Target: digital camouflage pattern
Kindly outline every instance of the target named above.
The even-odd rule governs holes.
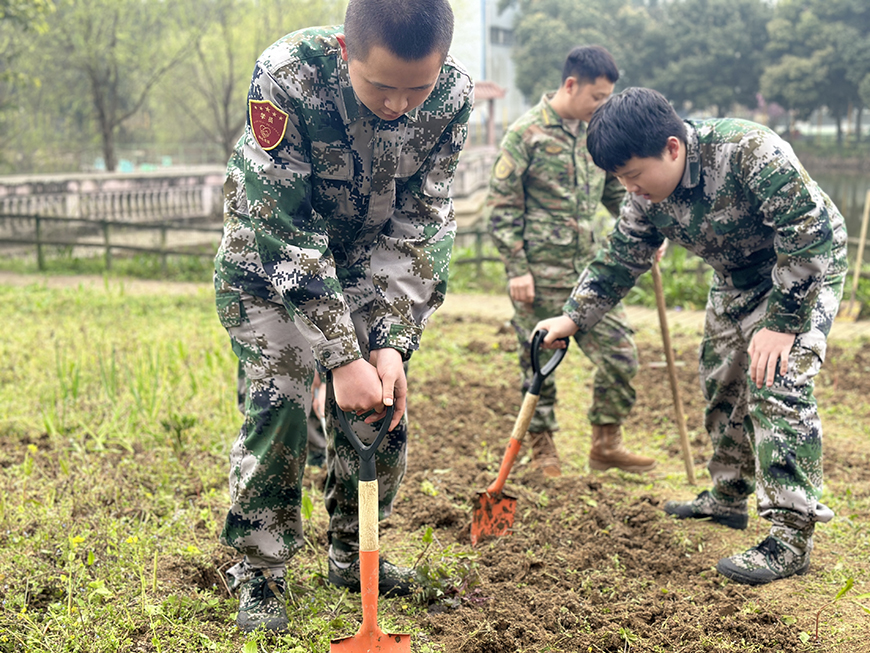
[[[216,260],[217,282],[285,306],[297,328],[307,336],[319,363],[329,370],[361,356],[350,316],[353,309],[373,302],[369,332],[372,348],[393,347],[408,355],[417,348],[425,321],[443,301],[455,228],[449,189],[464,141],[473,100],[473,87],[467,72],[449,56],[430,96],[421,106],[392,122],[381,121],[356,99],[335,35],[341,33],[341,27],[305,29],[288,35],[268,48],[256,63],[248,102],[268,102],[288,116],[282,141],[266,151],[251,129],[251,118],[230,160],[225,188],[225,233]]]
[[[551,106],[549,94],[513,124],[505,135],[491,176],[487,206],[491,233],[510,277],[532,273],[535,285],[535,299],[531,305],[513,301],[514,311],[512,323],[518,338],[523,393],[530,387],[532,378],[530,338],[535,325],[542,319],[559,314],[580,273],[596,251],[592,219],[601,202],[615,216],[626,192],[618,181],[595,166],[585,146],[585,123],[579,122],[575,134]],[[577,344],[597,367],[593,388],[593,402],[587,416],[592,424],[622,423],[634,404],[636,394],[631,382],[638,368],[636,347],[623,310],[619,307],[589,333],[577,337]],[[554,412],[557,396],[555,372],[544,381],[537,407],[529,428],[532,433],[560,429]]]
[[[235,353],[243,364],[247,381],[245,395],[245,420],[230,452],[230,506],[220,540],[245,555],[245,559],[227,572],[236,583],[245,581],[256,570],[267,569],[280,578],[284,572],[284,563],[305,545],[301,512],[302,488],[312,398],[310,390],[316,366],[309,343],[293,325],[285,309],[279,304],[241,292],[237,307],[241,319],[224,321]],[[342,562],[352,561],[358,548],[358,515],[357,492],[359,462],[357,453],[331,419],[336,408],[330,384],[326,399],[327,429],[327,479],[324,491],[329,519],[329,533],[333,557]],[[404,475],[407,455],[407,424],[404,417],[398,426],[386,435],[377,453],[380,517],[385,518],[391,514],[393,500]],[[366,357],[369,353],[364,340],[370,316],[366,305],[351,315]],[[374,441],[378,429],[353,416],[349,420],[364,443]]]
[[[587,414],[591,424],[621,424],[628,416],[636,400],[636,393],[631,383],[638,370],[637,349],[623,307],[619,305],[606,315],[589,333],[575,335],[575,342],[596,368],[593,383],[593,399]],[[531,364],[531,338],[535,325],[543,319],[559,314],[570,289],[536,288],[533,304],[512,301],[515,313],[511,321],[518,337],[520,366],[522,373],[522,392],[526,393],[530,388],[533,375]],[[556,376],[558,368],[543,381],[537,406],[528,429],[530,433],[539,433],[545,430],[556,431],[559,427],[554,411],[557,400]],[[542,350],[541,365],[545,363],[554,352]]]
[[[395,348],[408,358],[417,347],[425,322],[443,301],[455,228],[450,189],[473,103],[473,84],[461,65],[448,56],[430,97],[419,107],[393,122],[382,121],[356,99],[336,38],[341,26],[304,29],[286,36],[268,48],[257,62],[249,92],[248,124],[229,161],[226,181],[224,234],[215,262],[216,305],[247,377],[244,423],[231,452],[231,505],[221,539],[246,557],[228,573],[238,582],[261,568],[282,576],[285,561],[304,545],[300,508],[312,380],[317,363],[323,373],[385,347]],[[357,454],[343,436],[330,427],[326,497],[333,558],[351,563],[357,547]],[[381,517],[387,517],[405,468],[407,431],[404,421],[385,438],[377,459]],[[376,431],[354,419],[362,440],[371,441]],[[334,401],[327,397],[327,411],[334,409]]]
[[[490,232],[504,262],[509,277],[521,276],[531,272],[537,287],[573,288],[579,275],[597,250],[591,222],[600,202],[615,216],[626,192],[618,181],[595,166],[586,148],[586,124],[581,122],[577,134],[573,134],[550,104],[551,94],[542,97],[541,101],[512,124],[503,139],[490,181],[487,209],[490,215]]]
[[[814,523],[831,519],[831,510],[818,502],[822,491],[822,430],[813,393],[813,381],[824,359],[827,337],[838,308],[847,269],[845,224],[841,213],[800,164],[789,145],[765,127],[747,121],[720,119],[687,122],[687,166],[681,183],[670,197],[657,205],[632,194],[624,205],[608,246],[584,272],[564,309],[584,333],[631,288],[638,276],[650,268],[655,252],[665,237],[702,257],[716,271],[707,304],[707,319],[700,354],[700,378],[707,402],[706,427],[716,450],[708,466],[717,496],[736,500],[749,495],[757,485],[758,513],[778,526],[806,534]],[[747,348],[753,335],[762,328],[798,334],[790,355],[787,375],[777,373],[773,387],[758,389],[749,381]]]
[[[845,253],[846,234],[843,219],[831,200],[809,176],[787,143],[766,127],[737,119],[687,121],[687,166],[681,183],[669,199],[656,204],[630,193],[606,249],[602,250],[580,278],[564,311],[585,331],[630,290],[639,276],[650,269],[654,253],[666,238],[699,256],[715,270],[714,287],[743,291],[724,308],[734,317],[747,314],[762,300],[769,306],[760,325],[781,332],[801,333],[810,329],[810,316],[825,278],[847,272]]]
[[[809,569],[813,543],[812,537],[807,541],[804,548],[796,551],[786,545],[787,543],[774,536],[769,536],[760,543],[744,552],[719,561],[717,569],[721,574],[740,582],[752,585],[760,585],[779,579],[806,573]]]

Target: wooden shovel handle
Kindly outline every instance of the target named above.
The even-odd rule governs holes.
[[[657,262],[653,262],[652,274],[657,305],[660,324],[674,406],[675,416],[680,436],[681,447],[688,480],[691,485],[695,485],[694,467],[689,445],[683,410],[683,406],[677,382],[675,361],[669,333],[664,296],[661,277]]]
[[[539,399],[539,395],[526,392],[520,412],[514,425],[510,440],[501,465],[498,476],[486,491],[491,495],[497,495],[501,493],[515,461],[518,455],[523,441],[534,414]]]

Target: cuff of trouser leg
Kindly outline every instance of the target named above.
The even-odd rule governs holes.
[[[717,502],[731,506],[738,506],[747,503],[748,495],[744,496],[728,495],[718,491],[716,487],[715,487],[710,490],[711,495]]]
[[[271,576],[275,578],[282,578],[286,572],[286,566],[283,564],[277,566],[266,564],[259,564],[261,561],[247,557],[225,572],[230,590],[234,590],[253,577],[259,571],[268,570]]]
[[[814,532],[814,523],[809,526],[801,529],[797,529],[785,526],[772,525],[770,534],[774,537],[790,547],[797,553],[802,554],[807,552]]]
[[[357,539],[352,543],[341,540],[334,534],[332,534],[328,556],[335,561],[344,564],[352,563],[359,557],[359,549]]]

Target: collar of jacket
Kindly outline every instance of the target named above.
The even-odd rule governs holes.
[[[555,96],[555,92],[543,93],[538,106],[542,116],[543,124],[548,127],[562,127],[563,123],[562,119],[556,111],[551,107],[551,99]]]
[[[699,141],[697,130],[691,121],[685,121],[686,131],[686,164],[681,184],[685,188],[692,188],[698,185],[700,181],[701,159]]]
[[[338,110],[345,124],[349,124],[354,121],[376,116],[371,110],[359,101],[352,87],[348,70],[348,63],[340,56],[340,51],[337,47],[334,55],[336,59],[336,72],[339,82],[339,90],[336,101]],[[417,121],[419,106],[415,108],[396,120],[415,122]]]

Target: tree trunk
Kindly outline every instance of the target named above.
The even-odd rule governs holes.
[[[102,149],[107,172],[114,172],[117,167],[116,155],[114,145],[114,130],[109,124],[101,124],[101,131]]]
[[[838,148],[842,148],[843,142],[842,116],[838,113],[836,116],[836,142]]]
[[[860,144],[862,141],[862,127],[863,105],[858,107],[856,114],[855,144]]]

